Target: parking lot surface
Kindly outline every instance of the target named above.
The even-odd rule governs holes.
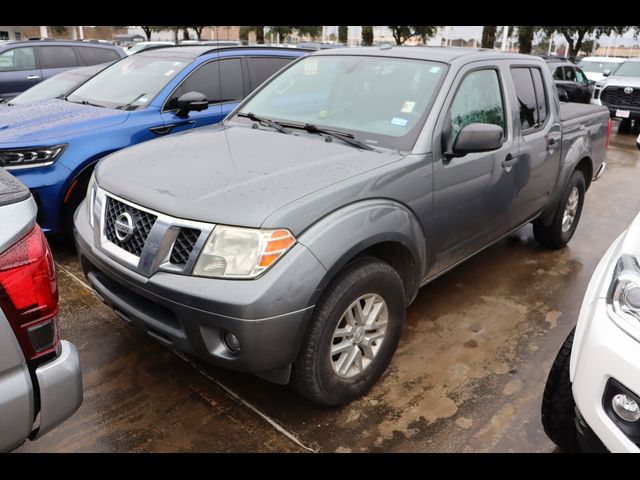
[[[556,448],[545,436],[540,423],[540,403],[547,373],[561,343],[576,322],[585,288],[599,259],[640,210],[640,153],[635,146],[635,136],[615,134],[615,126],[604,176],[590,187],[578,229],[568,247],[559,251],[546,251],[534,242],[531,226],[524,227],[423,288],[409,310],[402,339],[389,369],[366,397],[345,407],[328,409],[313,405],[288,388],[271,384],[252,376],[221,370],[181,356],[120,320],[90,292],[70,245],[54,243],[61,297],[59,321],[61,336],[77,345],[83,368],[84,403],[74,416],[38,441],[25,443],[17,452],[483,452],[553,452]]]

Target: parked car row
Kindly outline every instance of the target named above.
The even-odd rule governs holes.
[[[636,133],[640,133],[640,57],[622,62],[615,70],[606,76],[606,79],[596,85],[594,96],[591,102],[597,105],[603,105],[608,108],[611,116],[622,120],[621,128],[624,130],[631,127],[631,121],[635,122]]]

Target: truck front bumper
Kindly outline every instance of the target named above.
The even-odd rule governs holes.
[[[312,301],[326,271],[314,256],[304,246],[297,244],[266,274],[254,280],[232,280],[196,277],[163,272],[158,272],[147,278],[118,263],[93,244],[93,231],[87,221],[83,205],[76,211],[74,233],[77,250],[84,273],[100,298],[124,320],[142,329],[154,339],[210,363],[233,370],[250,372],[278,383],[288,383],[291,363],[296,359],[308,319],[313,311]],[[228,341],[230,333],[238,340],[238,349]]]

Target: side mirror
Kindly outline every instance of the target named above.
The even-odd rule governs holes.
[[[611,75],[611,70],[609,69],[605,69],[602,73],[604,77],[607,77]]]
[[[177,99],[176,104],[177,111],[175,115],[183,117],[188,116],[188,113],[192,111],[202,111],[208,109],[208,102],[206,96],[198,92],[191,91],[183,94]]]
[[[494,124],[478,123],[471,123],[462,128],[458,134],[455,140],[451,151],[445,153],[446,158],[460,157],[469,153],[493,151],[501,147],[503,143],[503,128]]]

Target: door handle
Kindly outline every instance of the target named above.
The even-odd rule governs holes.
[[[37,75],[30,75],[25,78],[28,80],[35,80],[41,78]]]
[[[505,159],[502,163],[502,167],[506,169],[509,169],[519,161],[519,157],[515,155],[515,157],[510,154],[508,154]]]

